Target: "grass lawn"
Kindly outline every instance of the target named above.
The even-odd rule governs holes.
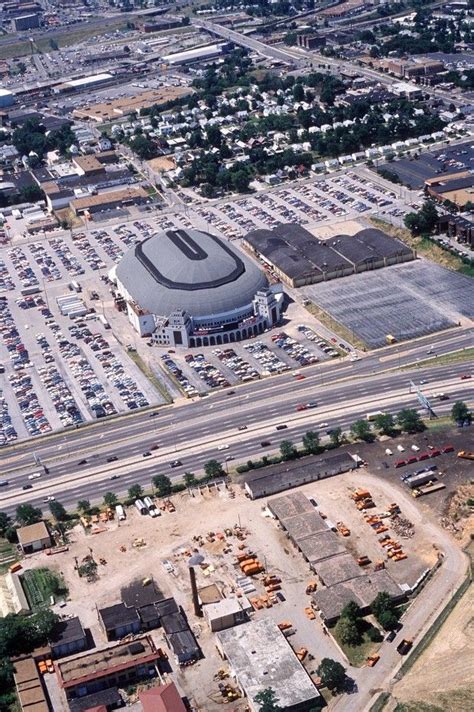
[[[368,632],[373,627],[369,622],[361,621],[366,624],[362,636],[362,640],[360,644],[356,646],[350,646],[342,643],[337,634],[337,630],[335,627],[331,629],[331,633],[347,657],[351,665],[357,667],[361,667],[366,664],[367,657],[371,654],[377,652],[380,647],[381,643],[376,643],[370,640],[368,636]]]
[[[15,545],[10,543],[6,539],[0,538],[0,574],[6,572],[10,566],[16,562],[18,558],[17,551]]]
[[[403,370],[407,370],[424,366],[430,366],[434,365],[438,366],[467,361],[468,362],[474,362],[474,347],[472,348],[467,348],[438,356],[421,361],[417,361],[416,364],[407,367]]]
[[[63,597],[67,594],[67,589],[65,585],[64,580],[61,576],[47,568],[40,568],[26,571],[21,578],[22,585],[30,607],[34,609],[49,605],[49,600],[52,595]]]

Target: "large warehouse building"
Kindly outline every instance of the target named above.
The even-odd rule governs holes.
[[[274,230],[258,229],[250,232],[243,239],[244,246],[270,267],[281,280],[293,287],[298,287],[341,277],[415,259],[416,253],[410,248],[398,240],[389,236],[380,230],[370,228],[361,230],[354,235],[338,235],[327,240],[320,240],[298,224],[279,224]]]
[[[269,286],[266,276],[250,259],[216,236],[192,229],[159,232],[132,248],[122,259],[111,275],[127,305],[127,312],[132,325],[141,336],[150,335],[156,345],[194,347],[227,344],[259,334],[279,322],[281,313],[282,291],[280,286]]]

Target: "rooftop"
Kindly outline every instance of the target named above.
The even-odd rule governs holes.
[[[352,555],[348,553],[344,553],[319,562],[317,566],[317,573],[319,577],[327,587],[365,575],[363,569],[357,564]]]
[[[26,546],[43,539],[49,538],[50,534],[46,525],[45,522],[41,521],[34,524],[23,527],[21,527],[17,530],[17,534],[19,542],[22,546]]]
[[[53,651],[56,646],[71,642],[76,641],[85,637],[85,633],[80,620],[77,616],[72,618],[60,621],[58,623],[53,633],[51,644]]]
[[[125,606],[139,608],[153,604],[164,599],[164,596],[153,580],[145,586],[142,579],[136,579],[127,586],[121,589],[121,598]]]
[[[139,621],[139,617],[135,608],[129,608],[124,605],[124,603],[119,603],[105,608],[99,609],[98,613],[106,629],[109,630],[113,629],[117,627],[127,625]]]
[[[226,312],[251,304],[256,292],[268,287],[267,279],[253,262],[229,243],[205,232],[191,229],[159,232],[129,250],[124,256],[116,268],[117,279],[138,304],[152,314],[167,316],[176,310],[183,310],[194,316],[203,317]]]
[[[101,194],[88,196],[83,198],[79,198],[71,201],[71,206],[76,210],[85,210],[91,207],[110,204],[111,203],[120,202],[124,202],[138,198],[147,198],[148,194],[144,188],[140,186],[131,186],[124,189],[115,190]]]
[[[100,678],[125,669],[158,660],[162,652],[156,648],[151,637],[143,636],[131,642],[123,642],[90,652],[78,655],[56,663],[56,669],[60,684],[64,688],[73,687],[89,680]]]
[[[309,457],[299,461],[287,462],[264,468],[260,471],[250,473],[245,476],[246,488],[253,498],[268,496],[315,480],[322,477],[356,468],[356,463],[348,452],[341,453],[327,454],[320,456]]]
[[[21,707],[24,712],[49,712],[50,709],[46,699],[45,694],[35,661],[31,656],[20,660],[14,661],[14,678],[18,697]]]
[[[321,561],[342,554],[346,553],[346,548],[338,536],[333,531],[328,530],[312,535],[300,539],[295,542],[303,555],[314,568],[318,568],[317,564]]]
[[[91,712],[91,710],[105,710],[105,711],[122,706],[122,698],[117,687],[111,687],[92,694],[68,701],[70,712]]]
[[[141,691],[139,694],[139,699],[142,705],[143,712],[186,712],[186,708],[174,683],[171,682],[167,684]]]
[[[281,521],[288,518],[307,512],[312,512],[314,509],[307,496],[301,491],[297,491],[286,495],[274,498],[268,502],[268,507],[273,514]]]
[[[258,710],[260,706],[255,701],[255,696],[264,689],[271,687],[279,701],[279,705],[284,709],[318,700],[319,693],[276,624],[272,619],[260,619],[217,633],[217,637],[232,668],[235,672],[240,684],[252,703],[252,708]]]

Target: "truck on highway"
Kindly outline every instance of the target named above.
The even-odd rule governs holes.
[[[148,514],[148,510],[145,504],[142,499],[137,499],[135,502],[135,506],[141,515],[146,515]]]
[[[368,422],[374,421],[378,416],[385,415],[385,412],[380,410],[376,411],[367,413],[366,418]]]
[[[156,506],[152,499],[148,496],[145,496],[143,500],[144,504],[148,510],[148,512],[152,518],[155,518],[161,514],[159,510],[156,509]]]
[[[116,513],[118,521],[123,521],[127,518],[126,517],[125,511],[122,505],[118,504],[115,508]]]

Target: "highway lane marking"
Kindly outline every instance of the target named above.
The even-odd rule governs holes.
[[[100,471],[90,469],[71,479],[61,479],[64,475],[47,480],[43,480],[44,484],[34,490],[42,492],[49,490],[61,484],[66,484],[90,478],[103,478],[104,473],[115,473],[123,468],[129,468],[139,464],[143,464],[143,458],[121,461],[119,465],[110,467],[99,465]],[[242,443],[242,435],[233,433],[226,435],[222,434],[217,438],[205,442],[197,441],[190,443],[179,451],[178,455],[188,456],[196,450],[206,451],[205,446],[211,446],[217,442],[232,440]],[[348,412],[350,408],[364,411],[368,405],[373,405],[373,400],[368,401],[359,401],[351,405],[347,403],[341,406],[325,412],[324,417],[330,419],[337,417],[337,413],[342,410]],[[151,466],[167,464],[171,456],[176,454],[176,450],[170,450],[166,452],[162,451],[147,459],[147,463]],[[378,403],[389,400],[398,402],[412,399],[413,394],[402,393],[388,397],[377,398]],[[309,409],[302,414],[294,416],[288,423],[303,424],[303,420],[319,415]],[[0,499],[0,503],[19,497],[31,498],[31,493],[21,496],[21,489],[6,493]],[[247,432],[247,435],[252,434],[256,435],[261,431],[266,430],[276,423],[267,422]],[[444,385],[445,390],[452,390],[451,385]],[[395,408],[397,404],[393,403],[390,407]],[[184,455],[185,451],[191,451]]]

